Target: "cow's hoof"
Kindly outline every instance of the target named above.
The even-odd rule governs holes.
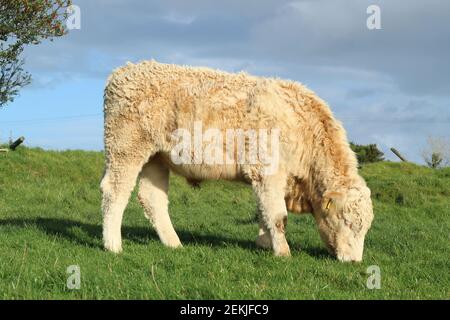
[[[337,255],[336,259],[337,258],[340,262],[353,262],[358,263],[362,261],[362,258],[360,257],[353,257],[345,255]]]
[[[288,252],[275,252],[275,256],[280,257],[289,257],[291,256],[290,251],[286,251]]]
[[[173,249],[182,248],[183,246],[180,241],[176,242],[175,242],[164,244],[168,247]]]
[[[121,240],[120,242],[111,240],[109,241],[104,241],[104,246],[105,250],[112,252],[117,254],[122,252]]]
[[[280,247],[282,248],[278,248],[278,250],[274,250],[274,252],[275,256],[282,257],[289,257],[291,256],[290,249],[288,245],[284,246]]]

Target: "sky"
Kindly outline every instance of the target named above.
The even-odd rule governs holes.
[[[397,160],[388,148],[395,147],[409,160],[422,163],[421,153],[425,149],[428,136],[450,138],[450,22],[450,1],[432,0],[387,0],[383,1],[349,0],[303,0],[299,1],[261,0],[230,0],[224,1],[190,0],[141,1],[135,0],[74,0],[81,13],[81,29],[70,30],[67,36],[26,48],[24,54],[26,70],[32,74],[33,83],[24,88],[14,102],[0,110],[0,141],[6,141],[10,137],[25,136],[27,145],[51,149],[78,149],[99,150],[103,149],[102,98],[106,79],[113,69],[131,61],[154,59],[160,62],[204,66],[235,72],[243,70],[254,75],[285,78],[303,83],[327,101],[336,117],[343,122],[350,140],[361,144],[376,143],[388,159]],[[368,29],[366,22],[369,16],[367,9],[371,4],[380,7],[381,29]]]

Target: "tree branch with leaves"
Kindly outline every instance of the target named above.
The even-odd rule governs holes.
[[[18,95],[20,88],[30,83],[32,76],[23,69],[24,59],[20,57],[24,49],[28,45],[36,45],[40,43],[44,40],[62,36],[68,32],[64,22],[68,18],[67,8],[72,4],[72,0],[0,0],[0,104],[0,108],[13,101],[14,97]]]

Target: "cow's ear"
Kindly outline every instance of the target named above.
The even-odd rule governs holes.
[[[331,191],[327,191],[323,196],[322,204],[322,208],[326,211],[330,211],[330,209],[339,207],[342,202],[344,198],[344,196],[341,192]]]

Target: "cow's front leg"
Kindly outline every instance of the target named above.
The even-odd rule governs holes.
[[[268,244],[266,235],[267,231],[270,236],[270,242],[276,256],[290,256],[290,249],[285,237],[285,233],[287,221],[287,213],[285,201],[284,199],[286,178],[283,176],[270,176],[253,183],[253,187],[257,197],[261,218],[261,222],[260,235],[257,240],[257,244],[264,246]]]

